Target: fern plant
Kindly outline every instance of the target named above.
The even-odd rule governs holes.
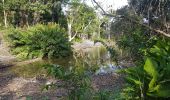
[[[71,44],[68,40],[68,38],[66,32],[63,28],[56,24],[43,25],[39,24],[37,25],[36,25],[24,30],[24,29],[17,28],[19,29],[13,29],[8,33],[7,38],[9,42],[11,49],[12,53],[16,55],[16,56],[20,58],[25,59],[29,58],[30,59],[40,57],[55,58],[66,57],[72,54],[71,45]]]

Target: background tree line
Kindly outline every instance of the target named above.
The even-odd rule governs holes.
[[[16,27],[22,27],[26,26],[27,27],[31,25],[34,25],[38,23],[44,23],[53,22],[60,23],[64,16],[61,7],[64,2],[64,0],[1,0],[0,3],[1,21],[2,19],[1,24],[4,25],[5,25],[5,27],[12,25]]]
[[[0,2],[0,6],[1,22],[0,22],[2,27],[23,27],[21,28],[26,27],[24,28],[38,24],[48,24],[49,22],[54,23],[60,24],[60,26],[65,28],[68,32],[69,39],[70,41],[74,39],[76,37],[78,38],[87,37],[87,38],[92,36],[95,34],[97,35],[103,32],[101,26],[104,21],[102,18],[97,17],[98,15],[95,10],[96,9],[89,6],[85,3],[85,0],[1,0]]]

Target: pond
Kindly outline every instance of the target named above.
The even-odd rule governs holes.
[[[60,59],[46,60],[41,60],[27,64],[23,64],[15,66],[12,68],[12,72],[13,72],[22,77],[30,77],[28,78],[34,77],[40,75],[46,75],[46,71],[42,66],[46,64],[54,64],[62,66],[66,68],[75,67],[85,68],[90,71],[91,71],[96,74],[104,74],[113,72],[118,68],[113,60],[111,59],[110,54],[106,49],[104,46],[98,46],[90,48],[89,48],[77,50],[78,51],[74,51],[74,55],[71,57],[64,58]]]
[[[61,59],[45,60],[37,59],[19,63],[18,65],[7,68],[7,72],[2,73],[2,74],[0,79],[3,80],[0,85],[5,89],[1,91],[8,95],[8,91],[11,91],[14,95],[12,94],[8,96],[4,95],[2,97],[8,98],[12,97],[20,98],[21,96],[23,97],[38,98],[32,100],[42,100],[43,97],[54,98],[50,96],[52,95],[53,93],[54,97],[61,98],[67,98],[72,97],[75,99],[55,99],[58,100],[77,100],[74,98],[85,98],[83,99],[78,99],[81,100],[88,100],[86,97],[96,98],[100,97],[100,92],[105,94],[106,93],[110,93],[107,95],[113,94],[113,95],[117,93],[117,89],[119,92],[120,90],[123,85],[123,80],[121,76],[117,74],[114,73],[118,68],[115,63],[111,58],[109,53],[104,46],[94,46],[96,47],[83,49],[81,50],[75,51],[73,56],[67,58]],[[55,69],[54,73],[49,75],[47,69],[50,69],[48,68]],[[19,95],[15,95],[15,92],[16,93],[21,94]],[[108,73],[112,73],[113,71],[113,74],[106,74]],[[48,91],[46,91],[46,88],[48,88]],[[113,91],[115,93],[113,93],[109,91]],[[52,76],[57,76],[58,77],[54,77]],[[5,84],[6,85],[1,85],[1,84]],[[98,99],[94,99],[95,100],[100,100]],[[52,100],[54,99],[50,99],[48,100]],[[45,88],[45,91],[41,91],[44,90]],[[91,100],[93,100],[93,99],[88,99]],[[54,85],[55,87],[52,86]],[[109,97],[111,96],[106,96]],[[110,99],[113,100],[115,99]]]

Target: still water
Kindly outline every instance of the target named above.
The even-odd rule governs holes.
[[[66,68],[73,67],[85,67],[89,69],[89,70],[93,70],[94,74],[104,74],[108,73],[113,72],[118,69],[117,65],[116,67],[114,61],[111,59],[110,54],[106,49],[106,48],[102,46],[97,46],[99,47],[88,48],[76,51],[74,53],[73,57],[69,57],[60,59],[46,60],[41,60],[27,64],[17,65],[19,66],[14,66],[12,69],[13,72],[22,77],[34,77],[40,75],[45,75],[46,73],[46,71],[42,66],[46,64],[56,64],[62,66]]]

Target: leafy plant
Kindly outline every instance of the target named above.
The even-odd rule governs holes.
[[[25,30],[19,28],[17,29],[13,29],[8,33],[7,37],[10,44],[12,53],[16,55],[20,58],[31,58],[29,59],[40,57],[55,58],[66,57],[72,54],[71,48],[71,44],[68,40],[65,30],[58,25],[56,24],[52,24],[44,25],[38,24],[40,25],[36,25]]]
[[[67,88],[69,91],[69,97],[68,95],[69,100],[86,100],[91,98],[92,89],[91,84],[90,78],[86,71],[83,67],[71,67],[68,69],[67,67],[67,69],[59,65],[53,65],[49,64],[51,65],[47,65],[43,66],[47,69],[49,75],[55,76],[54,77],[62,80],[66,82],[64,83],[63,83],[62,87]],[[49,88],[47,87],[46,87],[47,89]],[[60,85],[59,87],[61,87]]]
[[[170,70],[170,41],[165,39],[161,40],[159,40],[156,45],[155,45],[147,51],[145,62],[145,63],[140,66],[135,67],[124,70],[124,71],[127,75],[126,80],[127,78],[128,86],[125,90],[124,88],[124,93],[127,94],[132,95],[128,97],[134,98],[149,99],[166,99],[170,97],[170,89],[169,91],[170,83],[170,74],[169,76]]]

